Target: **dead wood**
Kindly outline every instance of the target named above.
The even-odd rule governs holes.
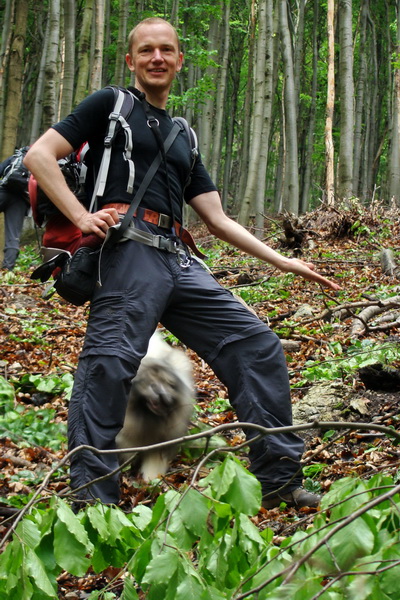
[[[374,317],[385,312],[390,309],[400,307],[400,296],[395,296],[395,297],[382,301],[377,305],[376,303],[367,307],[358,314],[355,317],[352,324],[350,334],[353,336],[357,336],[363,334],[367,329],[369,330],[368,322]],[[384,327],[386,330],[388,327],[388,323],[384,326],[380,326],[380,328]]]

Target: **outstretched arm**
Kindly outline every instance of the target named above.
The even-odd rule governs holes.
[[[218,192],[208,192],[197,196],[190,201],[190,205],[205,223],[211,233],[220,239],[227,242],[250,255],[269,263],[284,272],[291,272],[306,279],[320,284],[335,290],[339,290],[340,286],[317,273],[313,264],[294,258],[288,258],[280,254],[256,238],[243,227],[239,224],[228,217],[223,210]]]
[[[61,212],[84,233],[93,233],[104,239],[109,227],[118,223],[118,212],[113,208],[100,210],[95,213],[89,213],[74,195],[67,185],[58,165],[57,160],[66,156],[74,150],[65,138],[53,129],[50,129],[36,141],[25,156],[24,163],[28,169],[35,177],[39,185]]]

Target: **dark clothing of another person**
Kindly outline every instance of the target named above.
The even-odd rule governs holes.
[[[8,190],[6,186],[0,186],[0,212],[4,212],[5,232],[4,257],[2,267],[8,270],[13,270],[20,251],[20,238],[25,216],[28,214],[29,202],[27,191],[22,195]],[[11,164],[13,157],[12,155],[0,164],[0,177],[2,177],[7,166]]]

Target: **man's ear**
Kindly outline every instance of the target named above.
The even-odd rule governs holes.
[[[135,68],[130,53],[127,53],[125,57],[126,62],[130,71],[133,72],[135,71]]]
[[[184,61],[184,56],[182,52],[180,52],[179,55],[177,66],[177,72],[181,72],[180,71],[182,68]]]

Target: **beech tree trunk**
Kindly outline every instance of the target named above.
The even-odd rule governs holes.
[[[13,36],[11,42],[7,74],[6,93],[6,102],[5,106],[3,136],[1,154],[3,159],[13,154],[17,141],[18,122],[20,113],[23,78],[24,66],[24,55],[25,39],[27,27],[28,11],[28,0],[16,0],[15,4]]]
[[[285,146],[285,172],[283,194],[283,208],[296,215],[298,214],[299,208],[298,154],[297,131],[297,106],[295,88],[293,57],[291,38],[289,30],[287,0],[280,0],[279,4],[280,26],[280,35],[282,52],[284,89],[283,94],[285,115],[284,124]]]
[[[335,56],[334,41],[334,17],[335,9],[334,0],[328,0],[327,7],[327,22],[328,44],[328,67],[327,90],[326,118],[325,127],[325,154],[326,176],[326,202],[328,206],[333,206],[335,202],[334,169],[334,147],[332,130],[333,126],[334,107],[335,99],[335,81],[334,60]]]
[[[78,70],[75,89],[74,106],[84,99],[87,94],[88,89],[90,54],[89,56],[90,38],[92,25],[94,0],[86,0],[80,33],[77,58]]]
[[[62,88],[60,110],[60,119],[65,117],[70,113],[72,108],[74,87],[75,69],[75,33],[76,27],[75,0],[63,0],[64,12],[64,71],[62,83]]]
[[[354,91],[353,68],[353,48],[352,25],[352,0],[339,0],[339,44],[340,48],[339,61],[339,68],[340,112],[340,131],[341,129],[339,152],[338,185],[338,195],[341,200],[346,200],[353,195],[353,160],[354,138]]]

